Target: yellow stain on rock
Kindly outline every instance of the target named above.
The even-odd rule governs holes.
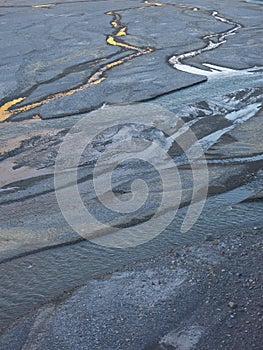
[[[10,101],[1,106],[0,107],[0,122],[2,122],[8,119],[12,114],[12,112],[8,111],[10,107],[11,107],[24,100],[26,98],[19,98]]]

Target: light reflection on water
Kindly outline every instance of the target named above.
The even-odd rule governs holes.
[[[195,225],[186,234],[182,234],[180,229],[188,207],[180,209],[173,221],[162,234],[153,240],[143,245],[127,249],[116,249],[97,246],[87,241],[43,251],[7,262],[0,265],[1,285],[1,294],[0,305],[1,311],[0,326],[5,327],[17,317],[22,315],[36,306],[60,295],[67,291],[85,283],[92,277],[111,271],[131,262],[148,257],[180,245],[202,241],[206,235],[213,235],[217,237],[227,232],[235,232],[256,226],[263,226],[263,200],[244,203],[240,203],[262,189],[262,174],[259,174],[259,178],[252,183],[208,199],[204,210]],[[158,98],[154,102],[173,111],[179,110],[183,106],[203,100],[208,100],[215,96],[222,96],[230,92],[235,91],[241,86],[250,88],[261,86],[263,81],[263,74],[259,72],[252,75],[240,75],[229,79],[227,85],[225,79],[218,78],[192,87],[191,92],[187,89]],[[224,164],[229,161],[231,169],[219,167],[219,172],[228,174],[234,167],[233,162],[244,164],[245,157],[237,157],[241,147],[237,147],[238,151],[235,158],[213,158],[209,158],[208,163]],[[259,138],[253,140],[258,148],[251,149],[246,145],[247,162],[262,162],[262,154],[256,153],[262,150],[262,139],[260,134]],[[251,130],[256,129],[257,120],[251,120]],[[213,169],[215,178],[217,183],[217,172]],[[47,181],[45,181],[45,189],[47,189]],[[232,148],[230,155],[234,156]],[[219,139],[212,139],[213,143]],[[8,194],[12,200],[12,193]]]
[[[182,236],[180,229],[185,213],[186,208],[181,209],[166,231],[153,240],[144,245],[128,249],[114,249],[97,246],[87,241],[41,252],[11,261],[0,265],[1,283],[1,299],[0,303],[1,311],[0,325],[4,327],[15,318],[24,314],[35,306],[60,295],[64,292],[83,284],[92,277],[111,271],[131,262],[148,257],[179,245],[202,241],[206,235],[214,235],[218,237],[226,232],[232,232],[244,230],[256,226],[263,227],[263,201],[258,201],[243,203],[238,203],[254,192],[253,185],[243,187],[208,199],[205,209],[197,222],[190,231]]]
[[[246,2],[251,3],[260,4],[258,5],[263,5],[263,0],[246,0]]]
[[[202,101],[208,101],[214,97],[223,96],[232,92],[237,91],[241,89],[252,88],[256,88],[263,85],[263,72],[258,72],[248,75],[244,70],[244,75],[240,74],[240,75],[227,77],[218,75],[214,78],[210,79],[204,83],[198,84],[191,87],[191,94],[188,89],[183,89],[154,99],[151,103],[156,103],[163,107],[173,111],[180,111],[180,108],[189,104],[193,104]]]

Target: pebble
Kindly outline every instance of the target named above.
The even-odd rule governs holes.
[[[237,307],[237,304],[235,302],[231,301],[228,303],[228,306],[233,309]]]

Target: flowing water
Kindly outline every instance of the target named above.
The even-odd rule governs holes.
[[[224,32],[203,37],[206,47],[170,57],[169,62],[175,69],[194,74],[200,74],[208,77],[207,82],[156,98],[151,103],[164,107],[182,118],[195,133],[206,156],[210,177],[209,194],[203,210],[193,227],[185,233],[180,232],[187,212],[192,193],[187,192],[192,184],[186,159],[175,146],[173,135],[168,136],[160,135],[160,140],[167,152],[171,153],[182,175],[186,193],[183,202],[173,220],[163,232],[155,238],[139,246],[123,249],[104,247],[82,239],[76,239],[71,242],[65,240],[55,247],[50,246],[48,240],[46,247],[36,250],[30,249],[23,254],[3,259],[0,265],[1,283],[1,295],[0,304],[1,312],[0,327],[7,327],[16,317],[20,317],[33,308],[85,283],[91,278],[118,269],[123,265],[143,259],[184,244],[189,244],[202,241],[208,235],[219,237],[228,231],[234,233],[263,226],[263,203],[262,199],[263,179],[263,146],[261,133],[263,116],[262,112],[263,80],[262,67],[252,67],[248,69],[238,70],[203,62],[204,70],[185,63],[184,60],[218,48],[241,29],[241,25],[224,17],[214,10],[206,13],[231,27]],[[2,203],[7,206],[37,198],[45,204],[45,195],[54,194],[53,177],[42,176],[36,185],[32,181],[9,184],[0,190]],[[158,191],[155,174],[138,164],[127,170],[124,166],[117,169],[120,180],[116,189],[122,194],[131,194],[130,183],[135,176],[151,180]],[[90,173],[84,165],[79,172],[80,187],[85,193],[85,201],[93,201],[92,182],[89,178]],[[116,38],[126,34],[126,30],[117,11],[109,13],[113,18],[111,24],[116,30],[116,35],[106,37],[110,45],[120,45]],[[102,67],[82,89],[99,82],[105,72],[113,67],[108,62]],[[116,220],[112,213],[101,208],[92,202],[101,221]],[[159,203],[153,194],[154,203],[147,203],[141,218],[147,220]],[[127,60],[150,53],[150,49],[132,48],[127,43],[124,49],[134,49],[135,53],[127,56]],[[140,231],[140,225],[134,224],[133,217],[128,216],[124,222],[127,227],[132,227]],[[130,130],[115,130],[113,135],[116,139],[125,135],[131,137]],[[132,129],[133,136],[145,134],[145,130]],[[100,147],[102,153],[110,139],[105,139]],[[160,6],[160,4],[144,1],[145,5]],[[4,111],[3,121],[12,116]],[[91,157],[90,161],[94,161],[98,154],[97,150]],[[34,218],[30,223],[33,228],[38,218]],[[117,61],[116,66],[125,62],[125,58]],[[165,220],[166,216],[161,213],[158,220]],[[54,223],[59,215],[54,211]],[[192,11],[200,11],[193,6]],[[36,108],[32,103],[28,108]],[[14,109],[13,114],[21,112]],[[46,100],[40,102],[45,105]],[[261,3],[257,1],[247,1]]]
[[[231,181],[231,175],[224,180],[221,177],[221,190],[216,189],[215,194],[209,197],[202,213],[192,229],[182,235],[181,228],[188,206],[179,209],[174,219],[164,232],[151,241],[137,247],[122,249],[102,247],[85,240],[63,246],[55,247],[4,261],[0,264],[1,276],[1,326],[6,326],[17,317],[21,316],[31,309],[67,291],[85,283],[92,277],[111,271],[129,263],[139,260],[184,244],[199,242],[207,235],[214,235],[218,238],[226,232],[238,232],[253,227],[263,227],[263,200],[245,201],[263,189],[263,173],[260,169],[263,163],[263,151],[262,142],[259,138],[254,143],[258,149],[246,149],[245,155],[222,157],[208,157],[209,170],[217,179],[217,174],[239,170],[238,166],[246,164],[246,174],[255,172],[252,179],[228,191],[225,182]],[[255,129],[259,120],[253,117],[257,114],[259,107],[258,97],[250,97],[249,101],[243,110],[229,112],[225,114],[225,118],[233,124],[216,131],[211,127],[211,133],[199,138],[203,148],[207,152],[223,135],[249,122],[253,122]],[[185,102],[186,93],[192,103],[200,96],[200,90],[204,97],[209,95],[211,101],[211,90],[208,82],[206,87],[204,84],[160,98],[156,103],[168,106],[171,110],[176,109],[181,111],[187,115],[187,111],[180,107],[181,100]],[[122,185],[131,180],[131,173],[123,173]],[[222,87],[224,92],[230,88],[217,81],[217,85]],[[133,172],[142,173],[141,168],[134,168]],[[229,83],[236,86],[237,82],[235,78]],[[202,118],[193,119],[196,123],[201,122]],[[153,209],[149,205],[145,211]],[[257,85],[257,76],[253,83]],[[232,99],[232,106],[237,102]],[[211,121],[213,116],[208,116]],[[164,220],[161,215],[159,220]],[[177,161],[179,165],[180,156]],[[215,184],[220,187],[220,183]],[[190,121],[191,125],[195,124]]]

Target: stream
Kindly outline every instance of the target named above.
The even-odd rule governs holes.
[[[105,80],[111,81],[107,74],[145,56],[150,57],[155,51],[154,46],[129,43],[129,29],[125,22],[125,9],[108,11],[103,14],[113,17],[110,23],[114,33],[105,34],[106,43],[122,51],[89,61],[87,65],[96,68],[82,84],[64,91],[56,92],[34,102],[30,101],[30,94],[41,85],[34,85],[22,95],[4,103],[0,109],[0,121],[13,125],[26,130],[28,121],[34,116],[37,123],[47,122],[48,136],[44,139],[36,133],[28,140],[20,142],[9,153],[3,154],[3,160],[12,170],[21,169],[22,179],[18,176],[8,182],[8,175],[0,192],[0,202],[3,208],[2,221],[3,236],[0,242],[8,245],[9,236],[16,249],[3,249],[0,264],[1,285],[0,306],[0,328],[4,329],[17,319],[50,300],[60,297],[86,283],[91,279],[116,270],[126,265],[184,245],[201,242],[207,237],[219,239],[227,232],[235,233],[263,227],[263,143],[262,139],[263,117],[262,101],[263,93],[263,71],[261,66],[238,69],[206,62],[196,66],[190,59],[207,52],[213,52],[228,43],[228,39],[237,35],[244,26],[214,10],[206,10],[193,6],[143,1],[138,8],[143,9],[174,6],[185,11],[199,12],[227,26],[225,31],[201,36],[204,47],[167,55],[165,64],[172,70],[205,77],[208,80],[171,92],[166,92],[145,101],[142,96],[138,104],[125,104],[129,106],[138,106],[138,111],[156,106],[165,109],[184,122],[184,126],[172,134],[174,120],[169,121],[166,132],[127,123],[109,130],[96,139],[89,149],[84,151],[83,162],[79,162],[78,186],[83,202],[100,222],[109,223],[115,228],[131,229],[142,235],[140,224],[152,217],[159,204],[163,189],[157,173],[141,162],[135,162],[131,159],[115,170],[116,184],[113,192],[124,201],[132,196],[132,182],[136,179],[142,179],[152,187],[151,200],[145,201],[141,211],[133,215],[124,214],[120,217],[103,206],[96,195],[92,176],[94,164],[113,141],[137,138],[156,139],[177,166],[182,185],[182,200],[176,213],[170,223],[166,226],[166,213],[161,211],[158,220],[166,228],[156,237],[141,244],[123,249],[97,244],[78,235],[66,221],[59,208],[54,185],[54,166],[59,147],[68,131],[83,116],[66,117],[64,127],[62,121],[44,121],[35,109],[61,99],[81,93],[87,89],[102,86]],[[202,212],[191,228],[183,233],[181,229],[190,206],[193,183],[188,162],[174,135],[184,135],[184,127],[193,131],[205,156],[197,165],[206,163],[209,175],[208,192]],[[19,114],[32,111],[32,115],[23,122],[13,119]],[[96,111],[107,111],[108,105],[97,110],[98,104],[90,116],[96,116]],[[43,153],[47,166],[40,166]],[[50,136],[55,124],[59,132]],[[73,71],[84,67],[72,66]],[[65,187],[71,187],[72,183],[67,183]],[[173,185],[173,179],[167,185]],[[146,147],[146,152],[153,150]],[[97,126],[95,117],[93,125]],[[169,193],[170,187],[164,189]]]

